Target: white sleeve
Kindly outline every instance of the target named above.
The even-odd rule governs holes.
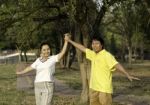
[[[53,60],[54,62],[58,62],[59,61],[58,58],[58,53],[57,55],[53,55]]]
[[[36,68],[38,64],[38,58],[36,61],[31,64],[31,66],[33,69],[37,69]]]

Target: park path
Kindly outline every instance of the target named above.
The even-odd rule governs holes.
[[[150,105],[150,96],[147,95],[143,96],[138,96],[130,94],[128,95],[118,95],[118,96],[113,98],[113,101],[119,103],[119,105]]]
[[[117,94],[118,95],[113,97],[113,101],[119,104],[120,105],[150,105],[150,96],[138,96],[130,94],[126,95],[128,94],[125,95]],[[75,90],[71,88],[66,84],[65,83],[65,82],[61,80],[55,79],[55,94],[58,95],[64,95],[73,96],[80,95],[80,92],[82,91],[76,90]]]
[[[54,94],[59,95],[67,95],[71,96],[71,95],[75,96],[76,95],[80,95],[80,90],[76,90],[71,88],[66,84],[65,83],[64,81],[60,80],[59,80],[55,78],[55,90]]]

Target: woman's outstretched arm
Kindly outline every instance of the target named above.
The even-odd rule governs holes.
[[[30,66],[29,66],[22,71],[17,71],[16,73],[17,75],[22,74],[24,74],[28,72],[33,70],[34,69]]]

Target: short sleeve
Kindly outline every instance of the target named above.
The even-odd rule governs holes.
[[[38,64],[38,58],[36,61],[31,64],[31,66],[33,69],[37,69],[36,68]]]
[[[86,58],[90,60],[92,60],[93,59],[95,54],[94,51],[91,50],[86,48]]]
[[[52,58],[53,62],[58,62],[59,61],[58,58],[58,53],[57,55],[53,55]]]
[[[117,70],[113,67],[117,64],[118,64],[118,62],[112,54],[108,53],[107,53],[106,57],[106,61],[109,68],[109,70],[113,71]]]

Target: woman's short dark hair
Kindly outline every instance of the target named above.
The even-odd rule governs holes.
[[[42,48],[44,45],[48,45],[51,50],[51,47],[49,43],[47,42],[42,42],[40,45],[39,49],[37,53],[37,56],[40,57],[41,52]],[[52,49],[50,52],[50,55],[52,55]]]
[[[42,50],[42,46],[47,45],[50,47],[49,43],[47,42],[42,42],[40,45],[40,50]]]

